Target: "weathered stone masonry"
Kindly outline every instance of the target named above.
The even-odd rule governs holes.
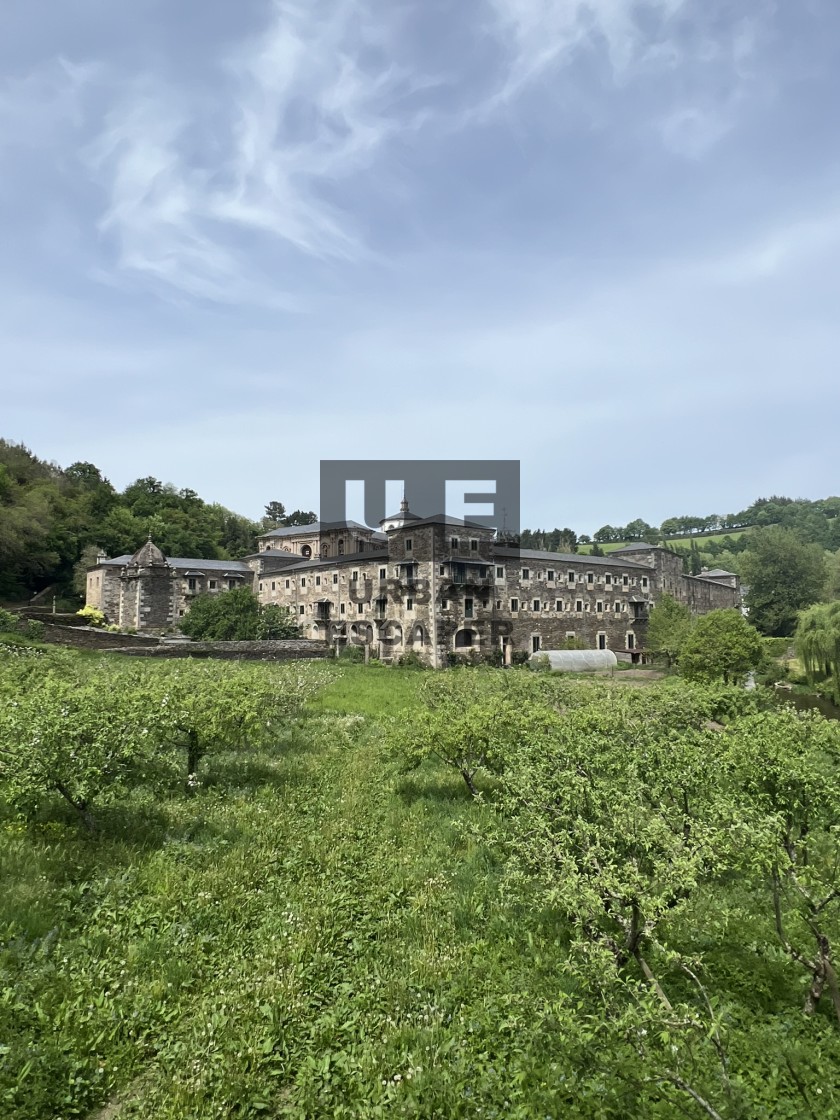
[[[261,536],[257,553],[240,562],[166,558],[150,541],[134,557],[102,558],[88,575],[88,602],[100,607],[110,619],[143,631],[171,626],[188,610],[191,598],[202,591],[219,592],[237,586],[251,586],[262,602],[283,605],[293,613],[304,637],[336,644],[367,643],[379,657],[390,661],[413,649],[429,664],[443,666],[451,657],[496,651],[508,654],[575,646],[636,651],[644,648],[649,610],[664,593],[672,595],[696,613],[739,605],[738,580],[732,573],[718,572],[694,577],[683,574],[681,558],[661,547],[633,546],[603,557],[518,550],[495,542],[493,530],[444,516],[420,518],[410,512],[405,501],[399,513],[383,521],[380,533],[350,522],[283,528]]]

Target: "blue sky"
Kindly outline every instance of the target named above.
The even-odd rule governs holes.
[[[840,183],[840,6],[833,0],[648,0],[276,0],[135,0],[130,6],[107,0],[4,0],[0,44],[0,433],[59,463],[93,460],[118,487],[149,473],[256,517],[269,499],[316,509],[320,458],[520,458],[524,525],[593,530],[603,523],[738,510],[760,495],[823,496],[838,490]]]

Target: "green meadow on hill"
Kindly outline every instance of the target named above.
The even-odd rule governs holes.
[[[404,1117],[759,1118],[840,1116],[840,1007],[831,957],[840,936],[836,897],[839,724],[763,704],[742,690],[665,681],[639,689],[530,672],[465,669],[436,673],[356,665],[149,664],[4,645],[0,657],[0,1112],[12,1120],[53,1118]]]

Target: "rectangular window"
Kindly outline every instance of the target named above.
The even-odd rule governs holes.
[[[634,633],[630,632],[626,634],[626,649],[631,650],[635,648],[635,637]]]
[[[444,564],[440,564],[439,567],[439,575],[441,576],[445,576],[446,572],[446,568]]]
[[[465,618],[474,618],[474,602],[472,598],[465,598],[464,603],[464,614]]]
[[[614,604],[614,609],[615,613],[620,613],[621,609],[621,605],[620,601],[616,601]]]
[[[522,571],[521,578],[525,581],[530,580],[530,568],[523,568]]]
[[[603,650],[607,648],[607,635],[603,632],[599,632],[597,636],[598,640],[598,649]]]
[[[516,598],[512,598],[510,601],[510,609],[512,613],[518,612],[519,608],[519,600]]]
[[[276,581],[272,581],[271,588],[272,592],[276,591]],[[211,580],[211,585],[216,585]]]
[[[339,607],[339,613],[344,615],[345,611],[345,604],[341,603]]]
[[[359,577],[359,573],[357,570],[351,572],[351,581],[353,582],[357,582]]]
[[[629,578],[626,574],[622,578],[622,584],[624,588],[628,587],[629,583]]]
[[[567,580],[569,584],[574,584],[575,580],[575,573],[573,570],[569,570],[567,574]]]
[[[188,578],[188,586],[189,590],[195,590],[197,585],[195,578]]]
[[[539,652],[540,648],[540,644],[541,640],[539,635],[532,635],[532,652],[535,653]]]
[[[496,604],[496,610],[501,610],[502,608],[502,601],[497,599]]]
[[[261,581],[259,584],[259,591],[262,592],[263,590],[263,584]]]
[[[300,582],[300,586],[301,588],[305,588],[306,584],[306,577],[301,577]]]
[[[446,609],[449,607],[449,603],[448,599],[444,599],[446,598],[440,600],[441,609]]]
[[[303,615],[304,613],[304,607],[305,606],[301,605],[299,607],[299,615]]]
[[[575,605],[575,609],[577,613],[583,613],[583,600],[577,600]]]
[[[285,589],[288,590],[290,589],[290,580],[286,578],[285,583]]]
[[[408,553],[412,551],[413,547],[413,540],[410,538],[406,538],[405,543],[405,552]]]
[[[556,574],[554,570],[549,569],[546,574],[546,577],[549,582],[555,582],[555,575]]]
[[[339,577],[337,572],[334,572],[332,576],[332,581],[333,585],[337,585],[339,581]]]
[[[215,580],[210,580],[209,583],[209,587],[212,591],[213,590],[217,589],[217,581]]]
[[[533,611],[539,612],[541,608],[541,601],[538,599],[533,599]]]
[[[496,579],[504,579],[505,573],[505,569],[501,566],[496,566]]]
[[[413,599],[409,596],[406,600],[406,611],[413,611]]]
[[[489,600],[487,599],[483,599],[482,602],[482,606],[485,610],[489,608]]]
[[[360,615],[364,613],[364,605],[366,605],[362,602],[357,603],[357,613]]]
[[[228,589],[230,590],[235,589],[236,585],[236,581],[232,579],[228,580]]]
[[[612,582],[612,576],[610,573],[606,573],[604,578],[606,586],[610,586]]]
[[[563,610],[563,601],[559,599],[555,601],[555,611],[560,612]]]
[[[591,586],[594,582],[594,574],[591,572],[587,572],[586,576],[586,580],[587,584]]]
[[[642,577],[641,580],[641,585],[643,589],[647,589],[649,584],[649,582],[648,577]]]
[[[456,537],[452,537],[450,540],[450,545],[451,549],[456,550],[459,548],[459,539]]]
[[[321,578],[318,574],[315,578],[315,582],[316,586],[320,586],[321,584]]]
[[[603,611],[604,605],[602,601],[596,601],[596,608],[595,608],[597,613],[602,613]]]
[[[479,543],[477,539],[470,539],[470,551],[478,551],[478,543]]]
[[[387,568],[379,568],[379,579],[384,581],[387,577]]]

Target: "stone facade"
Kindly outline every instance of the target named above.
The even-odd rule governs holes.
[[[292,527],[262,535],[257,553],[239,562],[166,559],[150,542],[134,556],[101,560],[88,575],[88,601],[104,610],[109,619],[143,630],[175,625],[194,594],[245,585],[252,587],[261,602],[282,605],[294,614],[303,637],[335,645],[366,643],[382,660],[393,660],[413,650],[428,664],[441,667],[456,657],[490,653],[510,659],[513,654],[572,647],[637,652],[644,649],[649,611],[661,596],[668,593],[697,613],[739,605],[738,579],[728,572],[686,577],[680,557],[661,547],[633,546],[602,557],[520,550],[497,543],[491,529],[443,516],[418,518],[404,504],[398,514],[384,520],[378,533],[352,523]]]
[[[216,561],[188,558],[168,558],[149,540],[137,553],[112,559],[100,554],[95,566],[88,571],[86,603],[103,611],[108,622],[115,623],[126,629],[147,630],[162,630],[174,626],[187,612],[193,598],[203,592],[215,593],[241,586],[253,586],[253,572],[248,563],[241,561]]]

